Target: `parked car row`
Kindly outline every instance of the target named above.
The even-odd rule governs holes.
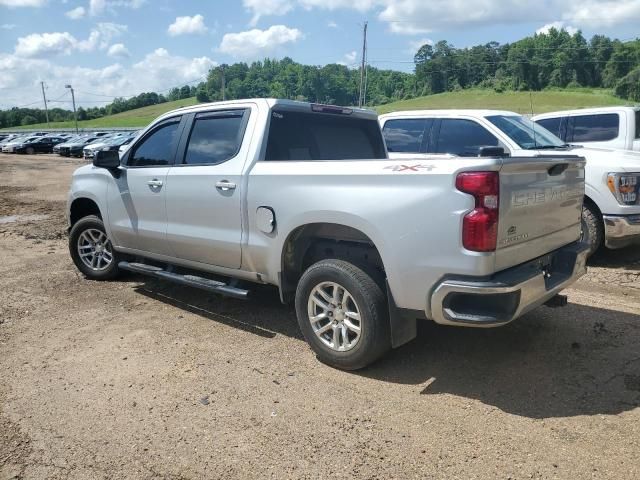
[[[0,148],[3,153],[31,154],[40,153],[55,153],[63,156],[84,157],[90,160],[96,151],[102,148],[117,150],[121,147],[128,144],[135,136],[136,132],[127,131],[119,132],[104,132],[85,133],[78,135],[66,133],[57,133],[37,132],[24,135],[18,134],[2,134],[0,138]]]

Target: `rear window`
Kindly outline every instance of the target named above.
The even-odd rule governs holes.
[[[572,141],[577,142],[584,142],[607,141],[617,138],[619,133],[619,114],[599,114],[597,115],[584,115],[572,117],[573,121],[573,134]]]
[[[536,120],[536,123],[540,125],[553,134],[561,139],[560,128],[562,117],[557,117],[555,118],[551,118]]]
[[[420,153],[425,151],[425,147],[423,144],[433,122],[432,119],[417,118],[415,119],[404,119],[390,120],[386,122],[383,129],[383,133],[386,143],[389,152]]]
[[[386,154],[379,126],[376,119],[364,119],[343,115],[332,115],[312,112],[308,113],[273,110],[271,117],[265,159],[270,161],[339,160],[366,159],[386,159]]]

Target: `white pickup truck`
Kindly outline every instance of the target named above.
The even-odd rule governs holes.
[[[605,107],[551,112],[534,116],[532,120],[541,125],[558,137],[568,143],[580,144],[585,146],[640,151],[640,107],[612,106],[614,107]]]
[[[373,111],[279,100],[258,99],[198,105],[169,112],[150,124],[120,157],[113,151],[98,151],[92,163],[74,172],[68,202],[70,255],[78,269],[89,279],[108,280],[127,270],[234,297],[246,298],[252,282],[277,286],[283,302],[294,302],[301,332],[322,362],[344,369],[360,368],[415,336],[417,319],[430,319],[442,324],[480,327],[503,325],[544,303],[559,307],[567,298],[557,294],[585,272],[586,247],[579,242],[581,209],[584,190],[584,159],[561,152],[541,158],[467,157],[445,162],[435,158],[388,159],[377,116]]]
[[[498,154],[509,156],[537,158],[565,153],[579,155],[587,159],[585,171],[586,179],[583,213],[583,240],[590,244],[590,254],[594,252],[603,244],[613,249],[640,243],[640,153],[636,152],[598,148],[585,148],[565,143],[541,126],[514,112],[491,110],[422,110],[390,113],[379,117],[391,158],[414,157],[418,153],[429,155],[477,156],[480,148],[499,148]]]

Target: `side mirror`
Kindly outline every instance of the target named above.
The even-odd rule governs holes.
[[[478,148],[478,157],[505,157],[505,151],[503,147],[497,146],[483,146]]]
[[[93,161],[93,165],[100,168],[111,169],[117,169],[120,165],[120,160],[118,151],[100,150],[95,153]]]

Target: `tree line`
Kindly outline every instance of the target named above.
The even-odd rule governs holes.
[[[640,102],[640,39],[625,42],[597,34],[587,41],[580,31],[572,34],[564,30],[551,29],[546,33],[537,34],[509,44],[489,43],[466,48],[456,48],[446,41],[422,45],[414,57],[415,73],[367,67],[366,105],[372,106],[414,97],[470,88],[488,88],[499,92],[517,90],[542,90],[548,88],[598,87],[612,89],[617,96],[635,102]],[[261,97],[287,98],[313,102],[354,105],[358,103],[360,71],[337,63],[322,66],[304,65],[286,57],[280,60],[267,59],[249,64],[242,62],[211,68],[204,83],[172,89],[166,94],[146,92],[127,99],[119,97],[103,107],[78,108],[78,120],[89,120],[146,106],[195,96],[201,102],[222,100],[223,92],[226,99]],[[45,122],[45,111],[40,109],[14,107],[0,112],[0,128]],[[49,111],[50,122],[73,120],[73,112],[55,107]]]

